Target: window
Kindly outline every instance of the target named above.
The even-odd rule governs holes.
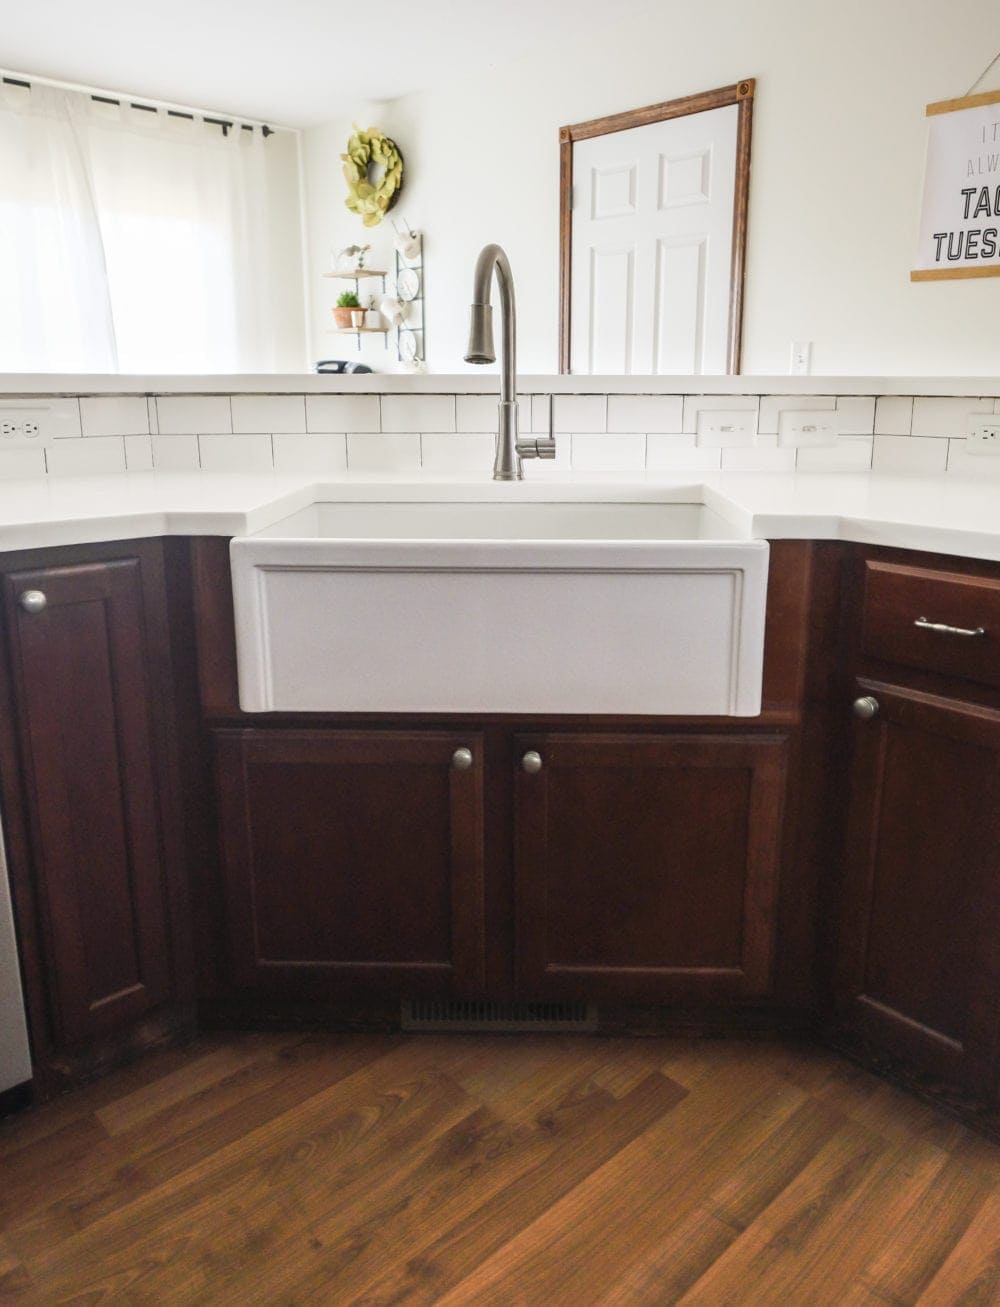
[[[282,257],[280,235],[271,231],[270,143],[259,130],[229,129],[204,120],[97,101],[87,95],[36,84],[29,88],[5,85],[0,96],[0,303],[0,372],[227,372],[275,370],[278,346],[272,302]]]

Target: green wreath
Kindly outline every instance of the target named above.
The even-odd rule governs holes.
[[[341,155],[344,164],[343,173],[348,185],[348,196],[345,202],[347,208],[360,216],[366,227],[376,227],[397,200],[402,181],[402,157],[395,143],[377,128],[361,131],[355,123],[355,132],[347,142],[347,152]],[[372,164],[382,165],[385,173],[376,185],[369,180],[369,170]]]

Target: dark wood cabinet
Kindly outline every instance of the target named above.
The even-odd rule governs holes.
[[[1000,710],[865,678],[857,683],[857,695],[872,697],[879,707],[873,719],[855,722],[843,895],[836,952],[836,1021],[865,1043],[896,1055],[920,1071],[995,1097],[1000,1053]]]
[[[395,995],[468,995],[480,991],[484,976],[483,863],[483,744],[474,732],[247,729],[214,732],[225,886],[227,931],[232,975],[238,985],[299,998],[323,998],[353,992]]]
[[[180,870],[166,865],[175,854],[165,812],[171,801],[170,766],[164,755],[171,699],[163,671],[169,648],[162,553],[157,543],[147,541],[116,557],[99,545],[94,559],[6,571],[0,584],[7,649],[4,677],[10,712],[3,728],[3,785],[8,845],[26,974],[35,1062],[48,1063],[89,1043],[121,1032],[178,995],[169,882]]]
[[[516,738],[516,961],[518,989],[526,995],[650,1001],[713,1002],[766,996],[771,985],[788,741],[781,735],[728,734],[635,736],[559,733]]]

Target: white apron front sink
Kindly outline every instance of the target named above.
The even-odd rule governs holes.
[[[247,711],[752,715],[760,711],[768,544],[740,538],[732,526],[701,503],[647,498],[642,502],[318,502],[255,534],[231,541],[241,707]]]

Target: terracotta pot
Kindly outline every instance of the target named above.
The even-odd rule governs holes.
[[[349,306],[343,307],[337,306],[332,309],[337,327],[343,329],[352,329],[351,313],[357,311],[357,306]]]

